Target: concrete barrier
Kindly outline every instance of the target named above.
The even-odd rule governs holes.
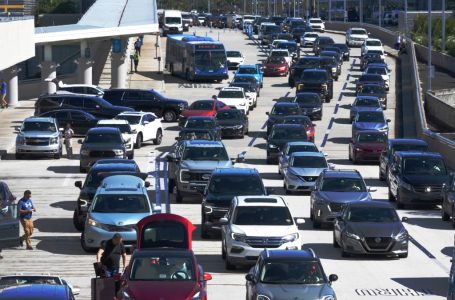
[[[455,89],[445,89],[447,90],[442,90],[427,92],[425,96],[425,110],[429,119],[437,125],[441,126],[444,128],[450,129],[451,131],[455,131]]]
[[[433,65],[449,73],[453,76],[455,76],[455,57],[450,56],[443,53],[432,50],[431,59],[432,65]],[[428,53],[428,47],[419,44],[415,44],[415,47],[417,58],[422,61],[426,63],[427,63]]]

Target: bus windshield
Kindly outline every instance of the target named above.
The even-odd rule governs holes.
[[[224,68],[226,61],[226,55],[224,51],[196,51],[195,54],[195,63],[196,67],[203,67],[216,69],[220,68]]]

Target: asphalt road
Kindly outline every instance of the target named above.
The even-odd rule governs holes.
[[[307,221],[301,232],[305,246],[313,248],[320,258],[327,274],[337,274],[340,278],[333,285],[339,299],[377,298],[382,300],[386,296],[403,299],[424,296],[428,299],[440,299],[445,296],[450,258],[453,248],[453,231],[449,224],[440,221],[440,209],[399,210],[400,216],[406,216],[410,219],[406,226],[413,239],[409,249],[409,257],[402,260],[370,257],[354,258],[342,258],[339,250],[332,247],[332,233],[330,229],[313,230],[309,218],[309,195],[284,196],[282,181],[278,175],[276,165],[265,165],[265,127],[266,115],[277,98],[294,96],[296,91],[287,87],[287,78],[266,78],[256,109],[250,113],[250,134],[243,139],[223,140],[230,156],[234,157],[242,151],[246,151],[246,162],[238,167],[254,167],[260,171],[266,186],[276,187],[276,193],[282,195],[290,207],[294,217],[303,217]],[[15,193],[31,188],[37,210],[35,216],[34,252],[21,249],[4,250],[0,274],[31,273],[48,273],[61,275],[81,289],[81,295],[76,299],[90,299],[90,279],[93,275],[94,254],[87,254],[81,248],[79,242],[80,235],[73,227],[71,218],[79,190],[74,187],[74,181],[84,179],[84,174],[78,173],[79,162],[77,158],[56,160],[38,159],[17,161],[10,155],[0,162],[0,180],[6,180]],[[328,154],[328,160],[339,168],[356,168],[362,173],[368,185],[379,188],[373,195],[375,199],[387,201],[387,188],[378,178],[378,165],[350,165],[347,152],[351,131],[348,106],[354,99],[354,80],[360,73],[358,66],[360,49],[351,49],[351,60],[344,63],[341,77],[334,85],[334,99],[323,107],[323,120],[316,122],[316,144]],[[213,274],[213,280],[208,283],[209,299],[245,299],[245,275],[247,268],[226,272],[221,255],[221,242],[217,239],[201,240],[197,229],[194,235],[194,250],[205,271]],[[211,35],[224,43],[227,49],[244,51],[247,63],[256,63],[266,58],[256,43],[237,31],[221,31],[196,28],[198,35]],[[171,97],[187,99],[191,102],[198,99],[207,99],[228,83],[188,83],[181,79],[166,75],[166,94]],[[174,142],[178,131],[176,124],[166,124],[162,146],[148,144],[135,153],[135,158],[143,171],[153,172],[156,168],[155,158],[163,156]],[[172,196],[171,212],[183,215],[199,227],[200,221],[200,199],[188,199],[182,204],[176,204]],[[394,137],[395,101],[395,61],[388,56],[387,60],[393,69],[386,116],[392,119],[390,136]],[[154,179],[151,175],[150,195],[155,200]],[[343,36],[331,35],[340,42],[344,42]],[[21,124],[11,124],[11,134],[14,134],[14,127]],[[305,53],[312,55],[310,49],[303,49]]]

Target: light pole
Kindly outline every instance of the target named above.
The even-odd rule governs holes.
[[[363,23],[363,0],[359,0],[359,15],[360,23]]]
[[[408,32],[408,0],[405,0],[405,9],[404,7],[405,11],[405,35],[407,38]]]
[[[445,13],[446,5],[446,0],[442,0],[442,19],[441,17],[442,25],[442,34],[441,51],[443,52],[445,51],[445,47],[446,41],[445,43],[446,33],[446,17]]]
[[[378,16],[379,22],[379,27],[382,27],[382,15],[381,10],[382,2],[383,1],[379,0]]]
[[[432,31],[432,18],[431,14],[432,8],[432,0],[428,0],[428,31],[427,35],[428,43],[428,55],[427,62],[428,60],[427,73],[427,92],[431,91],[432,87],[431,88],[432,69],[431,61],[432,45],[432,35],[431,37]]]
[[[346,4],[347,6],[346,1],[347,0],[344,0],[344,4],[343,2],[344,8],[344,14],[343,12],[344,18],[344,22],[347,22],[347,9]]]
[[[296,16],[296,12],[295,14],[296,8],[296,2],[295,1],[297,0],[293,0],[293,16],[295,19]]]
[[[332,7],[331,9],[332,1],[331,0],[327,0],[329,1],[329,13],[328,11],[329,15],[329,22],[331,22]]]

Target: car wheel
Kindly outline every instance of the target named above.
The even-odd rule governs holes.
[[[445,204],[443,200],[441,211],[441,215],[442,221],[448,221],[450,220],[450,216],[447,212],[446,214],[444,207],[445,207],[444,203]]]
[[[131,160],[134,159],[134,152],[127,156],[128,158],[129,159]]]
[[[273,162],[271,158],[267,156],[266,161],[267,164],[272,164]]]
[[[320,229],[321,227],[321,222],[316,220],[313,215],[313,223],[312,225],[313,229]]]
[[[390,187],[388,190],[388,200],[392,202],[395,201],[395,198],[392,193]]]
[[[77,211],[75,208],[73,215],[73,224],[76,230],[80,232],[84,230],[84,223],[80,222],[77,212]]]
[[[349,150],[347,151],[349,151],[348,156],[349,161],[352,161],[351,149],[349,146]]]
[[[179,190],[178,189],[177,187],[176,194],[176,202],[178,203],[182,203],[183,199],[183,198]]]
[[[85,168],[81,166],[80,165],[79,172],[82,173],[86,173],[86,168]]]
[[[452,227],[455,228],[455,205],[453,206],[452,207],[452,217],[451,219]]]
[[[344,258],[346,258],[350,257],[349,253],[345,252],[347,251],[342,250],[341,252],[341,256]]]
[[[396,201],[398,210],[399,209],[404,209],[405,207],[404,203],[402,203],[399,193],[397,191]]]
[[[171,194],[173,193],[175,185],[175,180],[173,179],[168,179],[168,193]]]
[[[408,252],[400,254],[397,256],[400,258],[407,258],[408,256]]]
[[[81,245],[82,249],[86,252],[91,253],[95,252],[97,249],[98,248],[93,248],[88,246],[85,242],[85,236],[84,232],[82,232],[80,240]]]
[[[285,184],[283,184],[283,187],[285,191],[286,196],[287,195],[291,195],[292,193],[292,191],[288,189],[287,189]]]
[[[340,76],[336,76],[334,79],[336,80],[334,81],[338,81],[339,77]]]
[[[353,165],[354,164],[358,164],[358,160],[356,155],[355,152],[352,158]]]
[[[200,235],[202,239],[209,239],[210,237],[210,235],[208,231],[205,226],[201,226],[201,235]]]
[[[313,209],[314,208],[310,207],[310,220],[313,221],[314,219]]]
[[[381,169],[379,169],[379,180],[381,181],[385,181],[385,176],[384,175],[381,171]]]
[[[228,256],[226,252],[225,262],[225,266],[226,270],[235,270],[236,268],[237,267],[230,262],[229,254]]]
[[[160,129],[158,129],[156,134],[156,138],[153,141],[155,145],[160,145],[162,141],[163,133],[162,135],[162,130]]]
[[[167,110],[169,111],[165,111],[163,115],[163,118],[165,122],[172,122],[176,121],[177,117],[175,112],[171,110]]]
[[[137,136],[135,146],[136,149],[140,149],[142,146],[143,138],[142,133],[139,133]]]
[[[331,99],[330,96],[331,95],[327,95],[325,98],[325,102],[328,103],[329,103]]]
[[[22,159],[23,157],[23,155],[19,153],[16,153],[15,156],[16,160]]]
[[[335,236],[335,232],[333,230],[333,244],[334,248],[339,248],[340,246],[336,240]]]
[[[222,256],[221,254],[223,261],[226,257],[226,251],[224,246],[224,242],[222,240],[222,248],[221,246],[222,252]]]

